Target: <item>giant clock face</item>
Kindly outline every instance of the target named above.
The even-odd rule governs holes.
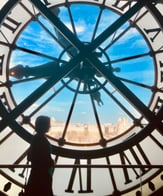
[[[52,120],[52,126],[47,135],[53,150],[53,157],[56,164],[86,164],[91,165],[95,164],[116,165],[148,165],[150,168],[129,168],[125,167],[119,168],[67,168],[54,170],[53,189],[55,195],[60,196],[73,194],[74,195],[128,195],[148,195],[153,193],[162,186],[162,175],[160,167],[152,168],[152,165],[162,165],[163,161],[162,151],[163,111],[162,105],[163,101],[163,18],[163,6],[162,1],[152,0],[147,1],[141,0],[136,1],[120,0],[91,0],[87,1],[39,0],[8,1],[4,0],[1,5],[0,18],[0,116],[0,137],[1,141],[0,160],[1,164],[22,164],[26,162],[26,156],[34,130],[34,122],[37,116],[41,114],[50,116]],[[8,180],[13,182],[14,187],[21,187],[24,182],[24,169],[1,169],[1,178],[3,187]]]

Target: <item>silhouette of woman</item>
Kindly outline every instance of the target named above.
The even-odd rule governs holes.
[[[31,171],[26,188],[25,189],[25,195],[28,196],[37,196],[35,195],[42,196],[53,196],[52,187],[52,171],[54,163],[51,157],[50,149],[50,145],[46,137],[45,138],[45,133],[49,130],[50,126],[50,118],[46,116],[39,116],[36,120],[35,125],[36,135],[33,137],[28,155],[28,159],[31,163]]]

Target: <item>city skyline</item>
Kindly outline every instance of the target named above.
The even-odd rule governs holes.
[[[97,124],[88,123],[84,124],[80,123],[69,123],[69,126],[68,126],[65,138],[67,139],[65,140],[69,142],[80,143],[95,143],[99,142],[100,134],[98,129]],[[127,120],[127,119],[123,117],[119,117],[116,123],[105,123],[101,124],[101,126],[104,138],[107,140],[109,140],[119,136],[122,134],[123,134],[129,129],[131,125]],[[65,123],[63,122],[57,122],[54,118],[52,119],[51,120],[51,127],[48,133],[46,134],[52,138],[58,139],[62,137],[63,132],[65,125]]]

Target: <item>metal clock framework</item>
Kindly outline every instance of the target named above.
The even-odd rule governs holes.
[[[130,194],[137,195],[141,193],[148,195],[153,193],[162,186],[162,171],[158,168],[152,168],[152,165],[161,165],[163,161],[162,153],[163,111],[163,16],[163,6],[162,1],[152,0],[111,0],[91,0],[87,1],[51,0],[26,0],[20,1],[16,0],[2,1],[0,16],[0,99],[0,137],[1,141],[0,160],[1,164],[24,164],[34,129],[34,119],[40,114],[46,114],[59,119],[54,122],[54,130],[51,130],[47,136],[52,146],[55,164],[85,164],[89,165],[98,164],[112,165],[116,164],[123,165],[149,165],[149,168],[110,168],[96,169],[91,167],[85,168],[76,168],[54,169],[53,184],[54,194],[59,195],[102,195],[125,195]],[[21,187],[24,182],[23,169],[0,169],[1,177],[4,183],[11,180],[15,187]],[[119,128],[109,125],[122,116],[125,123],[120,123]],[[66,105],[61,107],[64,111],[58,110],[61,103]]]

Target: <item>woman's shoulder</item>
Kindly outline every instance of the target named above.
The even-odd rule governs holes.
[[[40,142],[45,143],[49,143],[47,139],[44,135],[36,134],[33,138],[33,142]]]

